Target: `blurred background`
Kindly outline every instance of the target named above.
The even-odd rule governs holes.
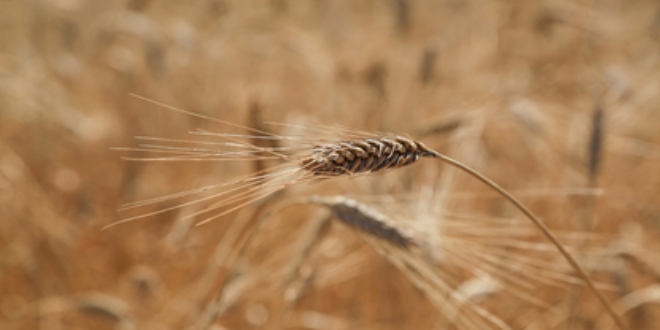
[[[594,278],[610,287],[606,294],[633,329],[660,329],[660,63],[660,3],[653,0],[530,1],[412,0],[369,1],[225,0],[165,1],[1,0],[0,19],[0,329],[452,329],[418,289],[350,229],[335,223],[322,229],[323,209],[304,206],[276,215],[250,240],[250,233],[269,203],[303,194],[343,193],[392,195],[432,190],[461,195],[460,201],[426,201],[455,211],[497,218],[522,216],[507,204],[477,182],[432,162],[391,173],[372,181],[306,187],[227,215],[199,229],[180,219],[195,208],[169,212],[104,230],[100,228],[122,218],[116,211],[122,204],[233,179],[260,164],[129,162],[110,148],[136,146],[135,136],[182,138],[196,128],[222,132],[246,133],[149,104],[130,96],[130,92],[187,110],[252,127],[267,121],[301,124],[317,122],[367,131],[390,131],[415,138],[476,168],[515,193],[555,231],[598,236],[598,243],[577,244],[576,253],[597,249],[598,258],[581,257]],[[480,297],[480,301],[514,329],[581,329],[610,328],[602,307],[589,291],[578,285],[557,289],[539,287],[534,294],[549,304],[535,307],[500,295]],[[306,236],[319,241],[288,281],[289,262],[299,256]],[[249,252],[240,251],[246,240],[252,242]],[[267,128],[286,135],[282,127]]]

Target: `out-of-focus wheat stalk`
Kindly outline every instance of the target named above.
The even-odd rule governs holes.
[[[352,199],[341,196],[334,197],[312,197],[307,201],[328,207],[338,219],[352,228],[356,229],[362,238],[377,252],[403,272],[408,278],[433,304],[446,319],[458,321],[462,328],[471,329],[479,329],[487,327],[481,320],[469,317],[457,318],[460,313],[460,306],[464,304],[468,305],[472,311],[500,329],[511,329],[504,322],[481,307],[471,302],[469,298],[462,293],[454,289],[434,271],[429,251],[424,251],[423,242],[404,232],[393,224],[387,223],[387,217],[373,209]]]
[[[548,308],[549,304],[536,298],[532,290],[539,284],[559,286],[581,282],[562,272],[560,264],[544,263],[524,255],[522,251],[533,249],[547,252],[552,251],[552,247],[539,242],[533,243],[524,238],[522,228],[501,228],[505,224],[494,221],[478,224],[463,223],[467,220],[452,221],[439,216],[430,215],[443,234],[434,240],[419,232],[401,227],[402,220],[409,222],[419,214],[403,209],[399,211],[401,219],[397,221],[389,217],[391,200],[382,205],[382,214],[378,209],[345,196],[324,197],[315,196],[298,200],[297,203],[313,203],[328,207],[339,220],[355,230],[375,250],[404,273],[412,283],[422,291],[449,323],[458,322],[461,328],[482,328],[486,326],[473,318],[478,315],[491,325],[501,329],[510,328],[502,320],[475,302],[480,297],[502,291],[539,307]],[[471,273],[482,274],[459,285],[447,271],[453,267],[457,267]],[[463,305],[474,315],[459,317]]]

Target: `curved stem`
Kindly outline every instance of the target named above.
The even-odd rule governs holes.
[[[601,291],[597,289],[593,281],[584,269],[564,246],[560,243],[556,237],[543,222],[534,215],[526,206],[510,193],[493,181],[489,179],[475,170],[460,162],[437,152],[431,150],[428,156],[440,159],[466,172],[495,190],[508,200],[527,216],[556,247],[573,268],[587,284],[607,310],[621,330],[625,330],[629,329],[623,321],[620,315],[615,312],[612,306],[603,295]]]

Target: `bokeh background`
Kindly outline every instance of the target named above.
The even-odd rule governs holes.
[[[416,287],[348,228],[333,223],[286,287],[281,284],[307,233],[317,231],[323,211],[311,206],[286,211],[267,222],[243,259],[236,257],[263,209],[280,197],[258,203],[199,228],[180,219],[195,208],[162,214],[105,230],[101,228],[122,218],[116,210],[125,203],[231,179],[254,170],[253,163],[151,163],[122,161],[123,153],[110,148],[136,146],[135,136],[185,137],[193,128],[242,133],[246,131],[179,114],[129,96],[131,92],[173,106],[251,127],[267,121],[302,124],[313,122],[411,135],[483,172],[520,197],[556,231],[598,235],[598,243],[580,244],[575,253],[598,248],[597,259],[580,257],[597,280],[613,287],[605,293],[633,329],[660,329],[660,3],[652,0],[521,1],[425,0],[358,1],[228,0],[163,1],[1,0],[0,8],[0,329],[414,329],[451,328]],[[436,164],[422,164],[369,181],[299,188],[286,196],[330,193],[385,194],[418,193],[434,181],[449,193],[462,193],[460,201],[439,203],[450,209],[493,217],[521,217],[515,210],[473,180]],[[558,290],[540,287],[536,292],[550,307],[529,306],[498,295],[480,301],[515,329],[607,329],[602,306],[578,285]],[[223,312],[203,323],[220,291],[227,295]],[[239,266],[246,280],[234,281],[230,291],[221,289]],[[268,128],[286,135],[284,127]]]

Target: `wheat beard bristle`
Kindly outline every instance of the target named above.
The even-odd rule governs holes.
[[[302,169],[309,171],[318,176],[335,176],[351,174],[374,172],[385,169],[391,169],[405,166],[414,163],[421,157],[431,155],[431,151],[423,143],[399,136],[394,136],[359,140],[344,141],[336,144],[332,144],[315,147],[313,154],[303,159],[299,164]]]

